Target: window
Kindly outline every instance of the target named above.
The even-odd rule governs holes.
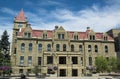
[[[42,51],[42,44],[39,44],[38,47],[38,51]]]
[[[32,56],[28,56],[28,65],[31,66],[32,64]]]
[[[65,56],[61,56],[60,58],[59,56],[59,64],[66,64],[66,57]]]
[[[83,48],[82,49],[82,45],[79,45],[79,51],[82,52]]]
[[[47,64],[53,64],[53,56],[47,56]]]
[[[58,39],[64,39],[65,37],[65,35],[63,34],[58,34]]]
[[[22,26],[22,24],[18,24],[18,28],[21,28]]]
[[[62,38],[61,37],[61,34],[58,34],[58,39]]]
[[[60,76],[66,76],[66,69],[60,69]]]
[[[106,37],[108,36],[104,36],[104,39],[106,42],[108,38]]]
[[[56,51],[60,51],[60,45],[58,44],[56,44]]]
[[[74,35],[74,40],[78,40],[78,35]]]
[[[18,34],[18,32],[16,32],[16,37]]]
[[[108,46],[105,46],[105,52],[108,53]]]
[[[29,46],[29,51],[32,51],[32,43],[30,43]]]
[[[92,65],[92,57],[89,57],[89,65]]]
[[[78,70],[76,69],[72,69],[72,76],[78,76]]]
[[[96,54],[98,51],[98,47],[99,46],[95,45],[95,50]]]
[[[63,47],[63,51],[66,51],[66,44],[64,44]]]
[[[43,39],[47,39],[47,34],[43,34]]]
[[[94,35],[90,35],[90,40],[95,40],[95,36]]]
[[[31,33],[29,33],[25,32],[24,35],[24,37],[29,38],[31,37]]]
[[[81,64],[83,67],[83,57],[81,57]]]
[[[19,73],[23,73],[23,69],[19,69]]]
[[[72,57],[72,64],[78,64],[78,57]]]
[[[31,33],[28,33],[28,38],[32,37],[31,36]]]
[[[32,73],[32,70],[31,69],[27,69],[28,74],[29,73]]]
[[[24,56],[20,56],[20,66],[24,66]]]
[[[14,54],[16,54],[16,52],[17,48],[14,48]]]
[[[74,45],[71,45],[71,51],[74,51]]]
[[[25,50],[25,44],[23,42],[21,45],[21,51],[24,52]]]
[[[38,57],[38,65],[41,65],[41,57]]]
[[[88,52],[91,52],[92,50],[91,45],[88,45]]]
[[[47,46],[47,51],[51,51],[51,45],[49,43]]]
[[[64,39],[64,34],[62,34],[62,39]]]

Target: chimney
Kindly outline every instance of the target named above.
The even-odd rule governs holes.
[[[59,29],[58,28],[57,24],[55,27],[55,30]]]
[[[90,27],[87,27],[87,30],[90,30]]]

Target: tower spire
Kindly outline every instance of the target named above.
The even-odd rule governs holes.
[[[22,8],[18,15],[15,17],[15,21],[17,21],[26,22],[27,21],[27,17],[26,19],[23,9],[24,8]]]

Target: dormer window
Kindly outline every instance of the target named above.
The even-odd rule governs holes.
[[[74,40],[78,40],[78,35],[74,35]]]
[[[24,35],[24,37],[29,38],[31,37],[31,33],[29,33],[25,32]]]
[[[64,39],[65,37],[65,35],[64,34],[60,34],[59,32],[58,37],[58,39]]]
[[[47,39],[47,34],[43,34],[43,39]]]
[[[104,36],[104,40],[107,41],[108,40],[107,36]]]
[[[95,36],[94,35],[90,35],[90,40],[95,40]]]

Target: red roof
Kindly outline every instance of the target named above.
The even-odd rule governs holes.
[[[85,40],[86,38],[86,40],[90,38],[88,36],[90,32],[90,30],[86,30],[86,32],[77,32],[78,34],[79,39],[81,40]],[[44,30],[34,30],[30,27],[32,31],[32,37],[38,37],[42,38],[42,35]],[[97,32],[95,33],[96,39],[97,40],[103,40],[104,38],[104,34],[99,32]],[[51,30],[47,30],[46,29],[48,38],[52,38],[53,36],[53,32],[55,31]],[[74,33],[76,32],[72,31],[67,31],[70,39],[74,39]],[[19,36],[23,36],[23,31],[24,33],[25,28],[22,28],[18,35]],[[108,40],[113,40],[113,38],[109,36],[108,35]]]
[[[23,9],[19,12],[18,16],[15,17],[15,20],[20,21],[26,21],[26,19]]]

